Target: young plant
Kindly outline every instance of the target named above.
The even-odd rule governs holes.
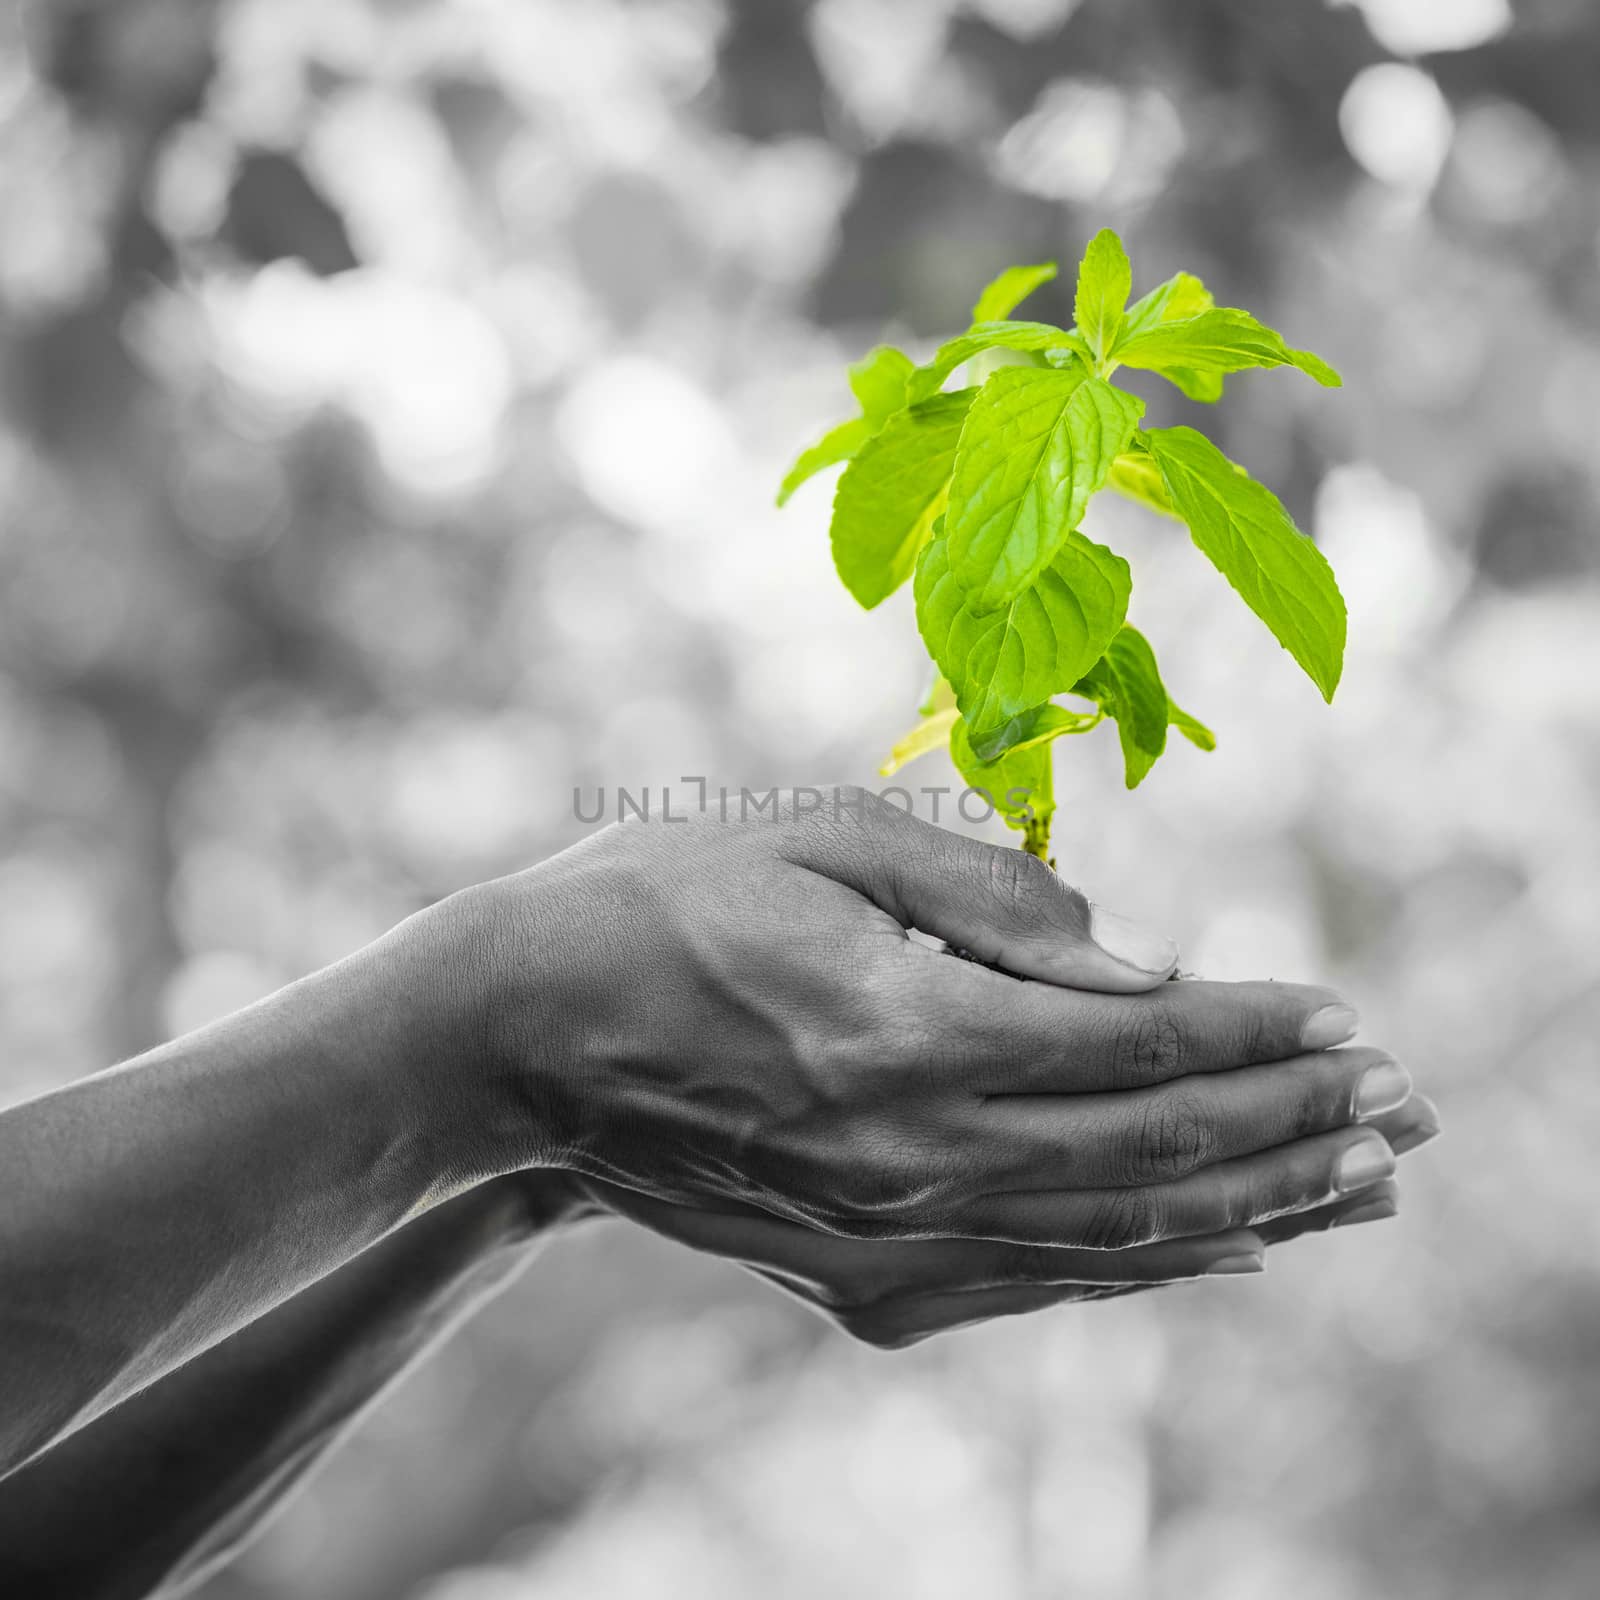
[[[1212,732],[1170,699],[1148,639],[1127,621],[1132,578],[1126,561],[1080,531],[1091,498],[1108,489],[1186,524],[1195,543],[1331,701],[1342,670],[1346,609],[1329,565],[1275,496],[1191,427],[1143,428],[1144,402],[1112,382],[1120,367],[1157,372],[1193,400],[1216,402],[1227,374],[1254,367],[1294,366],[1323,386],[1339,387],[1338,373],[1241,310],[1218,307],[1197,277],[1180,272],[1130,305],[1131,267],[1118,235],[1105,229],[1091,241],[1078,271],[1073,329],[1011,318],[1016,305],[1056,275],[1055,264],[1009,268],[982,291],[969,329],[920,366],[894,347],[879,346],[848,371],[861,414],[833,428],[799,458],[779,489],[779,505],[818,470],[845,461],[834,500],[830,544],[840,578],[861,605],[871,609],[912,578],[919,630],[937,671],[917,725],[892,751],[885,775],[919,755],[946,747],[967,784],[988,793],[1030,853],[1049,859],[1053,742],[1112,720],[1119,734],[1128,788],[1137,787],[1163,753],[1171,727],[1205,751],[1215,748]],[[959,368],[1008,361],[968,387],[944,388]]]

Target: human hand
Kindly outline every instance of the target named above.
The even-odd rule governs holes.
[[[1176,950],[1095,909],[1035,860],[931,827],[849,791],[843,811],[719,826],[711,819],[610,828],[538,867],[444,903],[470,956],[459,965],[488,1043],[477,1062],[446,1061],[458,1100],[464,1064],[491,1097],[468,1168],[559,1165],[673,1204],[749,1206],[830,1234],[855,1238],[980,1239],[1102,1250],[1212,1234],[1323,1205],[1386,1178],[1394,1160],[1380,1134],[1357,1124],[1405,1101],[1407,1074],[1376,1050],[1330,1050],[1353,1032],[1355,1015],[1327,990],[1288,984],[1166,983]],[[1023,983],[908,939],[911,926],[1039,981]]]
[[[942,1332],[1069,1303],[1113,1298],[1204,1277],[1260,1274],[1268,1251],[1304,1234],[1396,1216],[1399,1194],[1390,1179],[1339,1201],[1242,1229],[1113,1251],[1031,1246],[969,1240],[893,1241],[839,1238],[732,1203],[680,1206],[578,1174],[541,1170],[500,1180],[522,1188],[535,1227],[547,1225],[550,1216],[614,1215],[702,1252],[732,1260],[799,1299],[855,1339],[883,1349],[902,1349]],[[1429,1101],[1417,1095],[1374,1125],[1397,1150],[1411,1150],[1435,1135],[1438,1119]]]

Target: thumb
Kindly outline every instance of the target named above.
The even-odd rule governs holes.
[[[1016,974],[1087,990],[1128,994],[1155,988],[1172,974],[1179,954],[1175,942],[1091,901],[1061,880],[1045,863],[1019,849],[1003,849],[932,826],[889,806],[886,814],[870,809],[859,820],[843,816],[833,838],[841,848],[837,863],[812,863],[853,887],[903,922]]]

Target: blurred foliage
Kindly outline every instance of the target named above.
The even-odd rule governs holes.
[[[15,1099],[132,1052],[347,951],[430,897],[569,843],[574,785],[867,779],[921,685],[906,617],[856,614],[826,570],[826,490],[812,487],[780,526],[769,501],[784,455],[843,406],[837,366],[886,331],[925,340],[959,320],[975,286],[1006,260],[1075,253],[1094,226],[1116,225],[1153,280],[1184,264],[1346,371],[1347,399],[1241,379],[1217,416],[1226,448],[1272,482],[1330,552],[1353,604],[1350,668],[1334,711],[1230,620],[1215,576],[1134,507],[1117,528],[1176,695],[1217,727],[1222,746],[1123,796],[1110,747],[1062,762],[1061,860],[1097,896],[1174,929],[1200,971],[1333,979],[1442,1101],[1448,1138],[1408,1167],[1401,1222],[1284,1251],[1265,1285],[1227,1284],[958,1336],[890,1361],[855,1351],[736,1275],[619,1231],[562,1250],[403,1390],[235,1570],[208,1586],[210,1600],[943,1594],[1194,1600],[1591,1596],[1600,1566],[1599,1082],[1596,1078],[1600,726],[1594,418],[1600,414],[1600,12],[1573,0],[1372,0],[1329,6],[1246,0],[60,0],[0,13],[0,1091]]]

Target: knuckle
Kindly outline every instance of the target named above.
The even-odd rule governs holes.
[[[1137,1086],[1182,1076],[1187,1067],[1189,1052],[1184,1026],[1163,1006],[1153,1004],[1135,1008],[1120,1030],[1117,1068],[1121,1082],[1124,1086]]]
[[[1019,914],[1031,914],[1056,887],[1055,875],[1042,860],[1022,850],[995,848],[989,856],[988,872],[991,891],[998,902],[1009,911]]]
[[[1157,1198],[1148,1190],[1132,1189],[1108,1195],[1099,1202],[1089,1216],[1083,1231],[1085,1244],[1090,1248],[1111,1251],[1125,1250],[1152,1242],[1160,1237],[1162,1228],[1161,1206]]]
[[[1184,1177],[1206,1164],[1214,1151],[1215,1137],[1194,1095],[1186,1090],[1159,1093],[1142,1111],[1138,1134],[1133,1147],[1131,1178],[1135,1181],[1152,1178],[1162,1182]]]
[[[868,1214],[888,1213],[907,1222],[933,1222],[942,1217],[958,1191],[959,1146],[939,1120],[930,1120],[929,1124],[907,1134],[900,1130],[881,1140],[862,1166],[862,1177],[873,1201]]]
[[[881,1133],[855,1141],[854,1147],[838,1165],[838,1192],[848,1218],[861,1222],[897,1224],[904,1228],[937,1215],[952,1186],[947,1161],[942,1149],[928,1137]]]

